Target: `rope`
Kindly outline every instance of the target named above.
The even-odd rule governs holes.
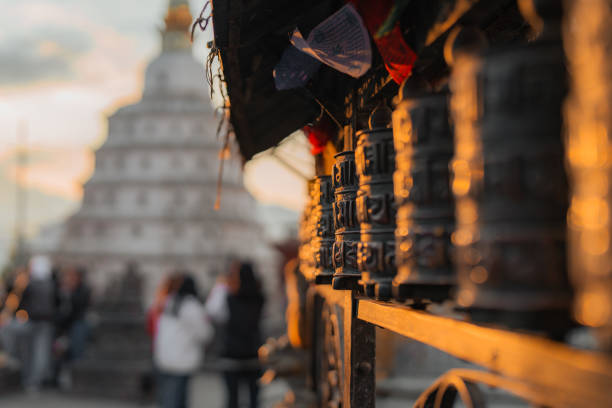
[[[211,4],[210,0],[205,3],[205,4],[198,18],[194,22],[192,26],[191,33],[191,40],[193,43],[196,28],[199,27],[201,31],[205,31],[207,28],[212,17],[212,7],[208,16],[204,17],[204,13],[206,12],[208,8]]]

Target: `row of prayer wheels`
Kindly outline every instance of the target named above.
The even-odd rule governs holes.
[[[446,51],[452,70],[448,85],[433,91],[424,82],[412,77],[403,84],[392,116],[381,106],[370,115],[370,128],[356,133],[356,150],[337,154],[332,176],[317,177],[309,186],[310,200],[301,227],[303,272],[316,283],[332,284],[335,289],[359,289],[365,296],[381,300],[393,299],[420,307],[427,303],[451,300],[474,320],[560,335],[570,326],[571,316],[580,324],[598,327],[603,347],[612,348],[612,67],[612,4],[605,0],[576,0],[566,9],[564,25],[559,7],[551,7],[552,1],[535,2],[540,33],[536,40],[523,44],[485,49],[480,33],[465,30],[450,37]]]

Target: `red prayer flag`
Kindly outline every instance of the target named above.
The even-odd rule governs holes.
[[[311,145],[311,153],[314,155],[319,154],[323,152],[327,144],[332,138],[336,132],[335,125],[328,119],[324,117],[317,123],[313,125],[307,125],[302,129],[306,135]]]
[[[390,12],[393,5],[393,0],[379,0],[375,1],[367,0],[349,0],[355,7],[361,16],[371,36],[372,36],[383,59],[387,70],[395,82],[399,84],[411,75],[412,69],[417,58],[416,54],[408,45],[405,41],[402,34],[399,22],[395,24],[394,28],[387,34],[379,38],[375,37],[380,27],[385,21]]]

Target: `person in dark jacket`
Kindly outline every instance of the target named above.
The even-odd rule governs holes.
[[[67,335],[69,340],[66,361],[73,361],[79,359],[82,355],[84,351],[89,333],[89,328],[86,318],[90,303],[91,291],[84,281],[86,270],[81,267],[68,267],[62,272],[61,281],[60,299],[58,318],[58,327],[59,331]]]
[[[23,369],[22,373],[24,385],[27,390],[36,392],[46,383],[52,381],[53,373],[52,348],[54,337],[54,320],[56,316],[57,296],[56,285],[52,276],[52,266],[50,260],[44,256],[36,256],[31,259],[29,266],[29,282],[23,294],[21,301],[20,309],[17,313],[18,318],[22,314],[22,319],[26,321],[22,342],[25,350],[22,363]]]
[[[224,376],[227,393],[227,408],[235,408],[239,407],[239,391],[242,385],[246,385],[249,390],[250,408],[258,408],[259,380],[260,372],[257,360],[258,350],[262,343],[261,328],[261,322],[262,312],[265,300],[260,283],[255,274],[252,264],[248,262],[234,262],[230,268],[230,272],[225,282],[218,283],[212,291],[206,306],[208,314],[218,322],[224,323],[224,341],[220,356],[233,362],[232,368],[225,371]]]

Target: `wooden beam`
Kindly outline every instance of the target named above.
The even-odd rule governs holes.
[[[357,303],[351,291],[334,291],[341,293],[344,298],[343,336],[344,340],[344,372],[343,407],[350,408],[375,408],[375,361],[376,335],[374,326],[358,318],[355,309]]]
[[[511,378],[531,385],[540,390],[542,398],[550,402],[550,406],[577,407],[612,407],[612,358],[606,354],[577,350],[563,344],[530,335],[479,326],[474,324],[410,309],[406,307],[367,300],[360,300],[358,304],[358,318],[426,344],[459,358],[479,365]]]

